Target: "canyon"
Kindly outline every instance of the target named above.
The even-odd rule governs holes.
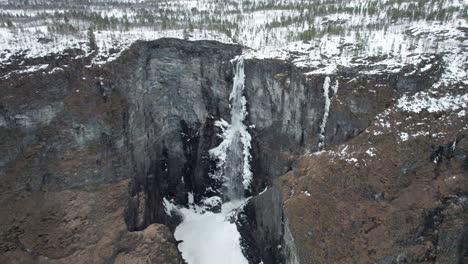
[[[386,66],[362,63],[328,72],[315,72],[286,60],[249,56],[249,49],[240,45],[208,41],[189,41],[174,39],[161,39],[154,41],[138,41],[113,61],[100,65],[92,65],[92,58],[80,56],[80,50],[69,50],[64,55],[29,59],[24,63],[49,64],[48,68],[29,74],[17,74],[1,80],[0,109],[0,193],[0,263],[182,263],[181,242],[174,239],[174,233],[183,220],[180,208],[197,205],[214,215],[222,211],[221,203],[213,201],[229,192],[233,196],[246,198],[233,219],[239,233],[242,251],[249,263],[463,263],[468,261],[468,150],[466,117],[468,85],[464,82],[446,84],[442,82],[446,63],[441,56],[430,54],[420,64],[406,66],[397,71],[381,71]],[[250,136],[249,163],[252,176],[245,191],[223,189],[224,180],[212,176],[219,171],[219,161],[209,152],[223,143],[223,119],[232,122],[232,103],[230,99],[237,73],[232,61],[241,54],[243,58],[244,86],[240,96],[245,97],[245,115],[241,122]],[[436,100],[449,99],[449,105],[437,103],[415,110],[407,106],[404,99],[427,92],[432,87],[438,87]],[[2,75],[15,69],[13,64],[2,69]],[[170,213],[167,201],[179,208]]]

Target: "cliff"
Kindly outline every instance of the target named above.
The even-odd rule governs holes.
[[[0,262],[39,263],[109,263],[144,262],[148,257],[151,263],[183,263],[171,233],[180,220],[167,214],[163,205],[163,197],[185,205],[192,193],[197,204],[207,197],[218,195],[219,183],[209,177],[215,163],[207,152],[221,142],[215,121],[229,118],[229,95],[232,89],[233,69],[230,61],[242,53],[243,47],[208,41],[191,42],[173,39],[135,43],[116,60],[103,65],[91,64],[92,59],[71,50],[60,58],[49,57],[24,62],[48,65],[33,73],[2,73],[0,101],[0,198]],[[243,236],[244,252],[252,263],[388,263],[457,263],[466,260],[467,236],[467,127],[465,114],[468,86],[463,83],[447,84],[443,82],[444,61],[438,56],[428,55],[426,61],[394,71],[385,71],[364,63],[330,72],[315,72],[310,68],[299,67],[290,61],[249,57],[245,59],[245,93],[248,111],[247,121],[252,139],[252,170],[254,178],[250,194],[254,196],[238,215],[238,227]]]

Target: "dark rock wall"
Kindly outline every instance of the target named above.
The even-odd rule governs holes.
[[[258,179],[267,179],[270,183],[276,177],[284,173],[291,168],[295,156],[315,150],[318,143],[319,124],[323,115],[323,99],[320,95],[322,82],[308,82],[304,76],[290,65],[281,61],[271,60],[264,61],[260,60],[248,60],[245,67],[246,73],[246,92],[249,114],[248,119],[254,127],[252,131],[253,143],[253,171],[258,185]],[[257,191],[261,191],[265,186],[258,186]]]
[[[228,99],[232,84],[232,67],[230,60],[241,52],[240,47],[210,42],[202,42],[192,43],[173,40],[166,40],[151,44],[141,43],[131,49],[138,54],[127,53],[119,60],[124,61],[129,57],[137,59],[127,68],[131,69],[128,77],[118,89],[124,93],[129,106],[127,120],[125,143],[129,148],[131,163],[134,175],[134,184],[130,192],[131,197],[126,215],[130,229],[139,229],[155,222],[169,223],[161,204],[163,196],[182,204],[187,203],[187,192],[195,192],[197,202],[205,191],[210,180],[208,176],[210,162],[208,150],[219,144],[218,131],[213,123],[220,118],[229,119],[228,109],[229,105]],[[173,45],[177,41],[177,48]]]
[[[300,69],[288,62],[276,60],[261,60],[253,59],[246,62],[246,93],[249,111],[248,121],[254,126],[252,132],[254,141],[253,145],[254,173],[259,181],[271,181],[291,169],[296,158],[301,155],[314,152],[318,150],[320,127],[324,114],[325,103],[323,85],[327,74],[306,74],[310,69]],[[341,69],[330,75],[329,97],[331,102],[325,133],[325,146],[333,146],[344,142],[356,136],[369,126],[374,117],[390,106],[405,92],[413,93],[431,86],[440,75],[439,67],[435,67],[428,75],[407,75],[413,68],[404,69],[401,73],[367,74],[359,73],[366,68]],[[337,94],[334,93],[331,87],[337,85]],[[256,182],[257,191],[261,191],[262,187]]]
[[[263,263],[284,263],[287,258],[285,251],[286,248],[284,236],[285,231],[283,210],[279,191],[274,187],[253,197],[244,207],[239,214],[237,224],[242,236],[242,244],[245,254],[252,263],[259,263],[263,260]]]

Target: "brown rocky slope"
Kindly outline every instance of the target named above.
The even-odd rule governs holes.
[[[432,113],[425,111],[418,113],[405,112],[392,107],[375,118],[375,122],[361,134],[344,144],[301,158],[296,168],[276,181],[276,186],[281,192],[284,213],[289,223],[301,263],[468,263],[468,148],[467,125],[465,117],[452,112]]]

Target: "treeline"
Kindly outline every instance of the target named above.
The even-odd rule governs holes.
[[[468,7],[446,6],[446,0],[391,0],[385,1],[371,0],[353,5],[341,0],[310,1],[306,0],[286,3],[282,1],[265,1],[259,2],[248,0],[240,1],[228,0],[230,1],[211,0],[209,10],[200,10],[195,7],[189,9],[177,1],[161,0],[147,0],[142,3],[133,3],[111,0],[106,1],[98,0],[56,0],[52,1],[40,0],[17,0],[2,6],[5,10],[9,8],[22,11],[9,13],[0,11],[0,26],[4,27],[13,28],[36,21],[44,23],[51,32],[67,33],[73,34],[91,27],[96,30],[118,30],[125,31],[135,27],[149,27],[156,30],[179,29],[184,29],[190,32],[196,29],[213,30],[223,33],[233,38],[242,30],[241,26],[245,17],[254,12],[265,11],[277,11],[282,13],[271,21],[261,25],[262,30],[269,31],[279,28],[294,28],[300,31],[296,36],[292,33],[287,37],[292,39],[308,40],[328,34],[335,35],[342,35],[360,29],[339,20],[322,20],[317,24],[317,17],[325,17],[335,14],[346,14],[363,17],[378,17],[364,27],[369,30],[385,28],[396,22],[410,20],[447,21],[456,16],[463,17],[468,20]],[[123,13],[108,12],[108,10],[119,10]],[[55,12],[46,11],[52,9],[60,9]]]

